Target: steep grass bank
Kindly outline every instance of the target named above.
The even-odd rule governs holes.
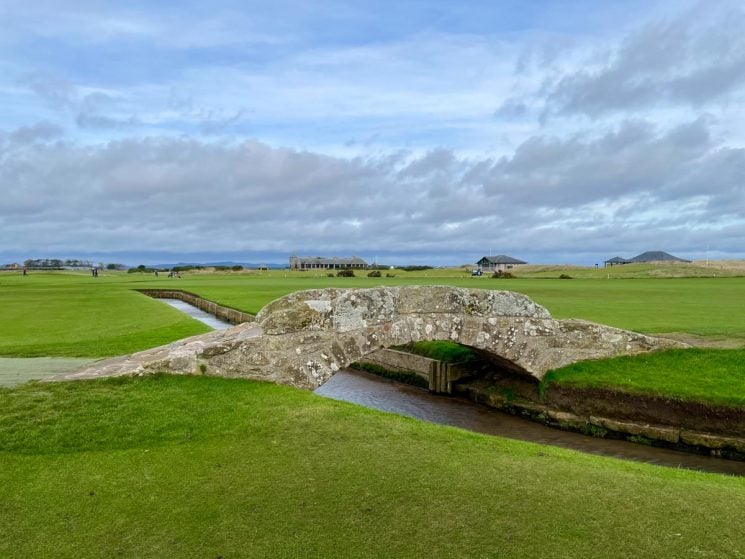
[[[745,536],[740,528],[744,520],[745,480],[619,461],[465,432],[365,409],[280,386],[214,378],[157,376],[146,378],[28,386],[0,392],[0,556],[15,557],[539,557],[605,558],[618,557],[736,557],[745,550]]]
[[[683,350],[672,350],[635,356],[626,356],[609,359],[579,362],[547,373],[541,384],[542,390],[551,390],[552,385],[564,385],[582,388],[598,388],[610,390],[618,390],[632,394],[669,397],[728,406],[745,406],[745,349],[731,350],[705,349],[687,349]]]

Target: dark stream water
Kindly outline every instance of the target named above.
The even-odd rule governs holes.
[[[481,433],[577,450],[583,452],[645,462],[672,467],[743,476],[745,472],[745,462],[741,462],[642,445],[619,440],[600,439],[576,433],[563,431],[507,414],[480,404],[456,397],[433,395],[426,390],[386,379],[364,372],[346,369],[339,372],[314,392],[320,395],[435,423],[454,426]]]
[[[320,395],[435,423],[454,426],[481,433],[577,450],[583,452],[645,462],[672,467],[692,469],[709,472],[745,476],[745,462],[741,462],[646,446],[625,441],[601,439],[556,429],[498,411],[462,398],[434,395],[423,389],[375,376],[364,372],[347,369],[339,372],[314,392]],[[167,303],[216,329],[233,326],[180,300],[162,299]]]

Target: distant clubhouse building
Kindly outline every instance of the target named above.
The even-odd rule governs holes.
[[[677,262],[690,263],[691,261],[680,258],[663,251],[647,251],[632,258],[627,259],[617,256],[604,261],[605,267],[619,265],[634,263],[665,262]]]
[[[368,264],[361,258],[354,256],[350,258],[340,258],[334,257],[330,258],[322,257],[299,257],[294,255],[289,257],[289,269],[294,270],[333,269],[363,269],[368,267]]]
[[[527,262],[505,255],[498,255],[494,256],[484,256],[476,263],[479,269],[483,271],[504,271],[511,268],[516,265],[522,265],[527,264]]]

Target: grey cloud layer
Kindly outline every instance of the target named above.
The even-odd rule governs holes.
[[[616,112],[645,110],[654,108],[679,105],[698,109],[714,103],[727,103],[742,95],[745,81],[745,12],[740,2],[704,2],[674,18],[653,21],[629,33],[614,45],[603,44],[590,49],[571,43],[555,49],[532,47],[518,60],[517,68],[520,75],[531,68],[543,76],[540,86],[530,93],[534,100],[541,104],[544,117],[580,114],[594,118]],[[508,98],[496,113],[503,117],[518,116],[525,113],[526,106],[522,98]],[[567,57],[574,58],[562,66],[562,60]]]
[[[686,242],[739,252],[737,235],[745,232],[745,220],[739,211],[745,199],[745,150],[726,147],[713,140],[705,118],[660,131],[644,121],[628,121],[602,134],[579,134],[565,139],[537,136],[523,143],[509,157],[470,159],[441,148],[418,156],[402,153],[366,158],[341,158],[305,151],[272,147],[256,141],[240,143],[207,143],[184,139],[125,140],[91,147],[54,139],[59,132],[41,123],[36,130],[17,130],[0,136],[0,183],[7,185],[0,222],[13,248],[21,250],[163,250],[179,252],[261,250],[317,252],[332,251],[473,251],[486,246],[536,251],[578,248],[634,246],[640,235],[671,250]]]
[[[434,27],[416,18],[417,8],[382,35],[362,21],[368,7],[314,4],[311,24],[279,6],[245,8],[240,3],[192,4],[174,16],[170,7],[140,3],[121,9],[88,1],[59,14],[48,0],[34,3],[12,2],[5,13],[12,24],[0,41],[10,55],[0,62],[0,100],[7,109],[0,139],[1,230],[8,246],[53,257],[57,252],[160,250],[174,252],[266,251],[345,254],[372,251],[424,254],[498,251],[549,255],[592,251],[628,254],[636,250],[703,251],[706,245],[742,256],[745,197],[745,9],[739,0],[708,2],[661,0],[633,3],[636,8],[599,28],[593,24],[623,10],[599,3],[585,14],[587,2],[534,3],[530,13],[551,12],[560,24],[534,18],[495,26],[472,19],[454,28],[447,17]],[[494,3],[479,8],[497,20]],[[472,18],[473,4],[456,9]]]

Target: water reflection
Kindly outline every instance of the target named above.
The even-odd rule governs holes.
[[[412,417],[435,423],[455,426],[477,432],[577,450],[590,453],[646,462],[661,465],[743,476],[745,472],[745,463],[636,444],[625,441],[600,439],[552,428],[513,416],[464,399],[431,394],[426,390],[385,379],[364,372],[347,369],[339,372],[315,392],[322,396],[355,403],[368,407]]]
[[[222,320],[213,315],[202,310],[186,302],[176,299],[160,298],[156,300],[163,301],[163,302],[183,312],[193,318],[207,325],[216,330],[222,330],[234,326],[230,323]]]

